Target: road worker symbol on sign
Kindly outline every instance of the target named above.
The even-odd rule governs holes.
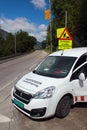
[[[66,34],[68,33],[64,33],[63,38],[68,38],[70,37]]]
[[[67,28],[65,28],[61,34],[59,38],[59,39],[64,40],[72,40],[72,37],[69,32]]]

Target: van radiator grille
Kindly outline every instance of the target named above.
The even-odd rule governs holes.
[[[28,94],[23,91],[16,88],[15,89],[13,93],[13,96],[20,101],[21,101],[26,104],[27,104],[31,101],[30,100],[33,96],[30,94]]]

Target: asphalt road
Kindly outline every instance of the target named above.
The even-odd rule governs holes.
[[[36,51],[32,53],[31,54],[16,58],[16,59],[9,60],[8,62],[3,62],[5,63],[0,64],[0,130],[87,130],[87,104],[77,104],[73,109],[72,108],[70,113],[66,118],[62,119],[59,119],[55,117],[50,118],[46,120],[36,121],[38,120],[33,120],[26,116],[20,112],[15,108],[13,106],[11,102],[11,97],[10,95],[12,87],[14,86],[18,79],[22,77],[25,74],[32,70],[47,54],[46,52],[42,51]]]

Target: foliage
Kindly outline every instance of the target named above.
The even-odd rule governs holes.
[[[23,32],[21,29],[20,31],[16,33],[16,42],[17,46],[16,44],[17,52],[22,53],[23,53],[29,50],[29,40],[28,33],[27,32]]]
[[[80,13],[77,25],[75,29],[75,34],[79,37],[80,41],[80,46],[87,46],[87,18],[86,20],[87,14],[87,0],[83,0],[82,2],[81,0],[81,6]]]
[[[68,28],[72,30],[75,23],[76,21],[77,23],[77,19],[79,15],[81,3],[81,0],[57,0],[59,1],[55,0],[55,1],[52,0],[52,13],[56,21],[56,25],[58,28],[65,27],[65,12],[67,11],[68,16],[67,19],[67,24]]]
[[[43,49],[45,49],[47,44],[47,41],[45,40],[41,42],[42,48]]]
[[[28,35],[28,33],[21,30],[14,35],[10,33],[8,35],[5,40],[2,35],[1,33],[0,36],[0,57],[14,55],[15,53],[15,45],[16,47],[16,52],[17,54],[29,52],[34,49],[34,47],[37,41],[35,37],[31,36]]]
[[[47,45],[45,49],[46,52],[51,53],[51,46],[49,45]]]
[[[67,26],[69,30],[70,34],[71,33],[73,37],[74,46],[87,46],[86,40],[87,36],[87,18],[86,20],[87,12],[87,0],[82,0],[84,1],[80,0],[51,0],[51,10],[52,16],[51,20],[52,30],[52,39],[53,51],[56,50],[58,42],[58,40],[56,36],[57,35],[56,32],[57,28],[65,27],[65,14],[67,11]],[[49,22],[47,33],[47,38],[46,38],[49,44],[50,42],[50,24]],[[78,45],[78,41],[80,42]]]
[[[4,56],[9,55],[13,55],[14,51],[14,37],[10,32],[6,39],[4,43],[5,44],[3,50],[4,48]]]
[[[37,41],[35,37],[31,36],[29,36],[29,47],[31,50],[34,49],[35,44],[36,46]]]

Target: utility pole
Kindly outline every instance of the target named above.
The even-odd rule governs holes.
[[[15,43],[15,49],[14,47],[15,51],[15,56],[16,54],[16,34],[15,32],[14,37],[15,41],[14,39]]]
[[[0,25],[0,30],[1,28],[1,23]]]
[[[49,0],[49,4],[50,14],[50,41],[51,51],[52,53],[52,23],[51,10],[51,0]]]

